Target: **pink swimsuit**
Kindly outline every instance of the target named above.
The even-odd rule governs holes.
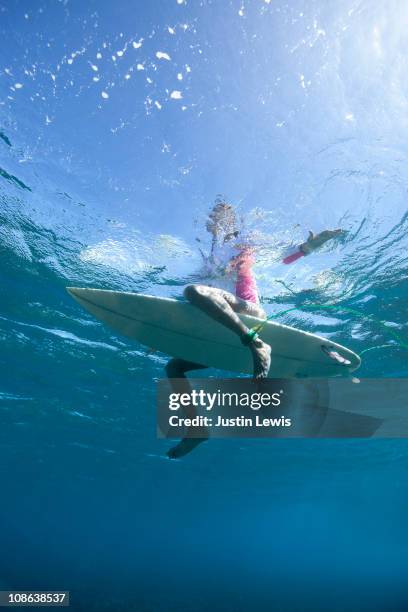
[[[255,262],[251,249],[244,249],[237,258],[236,271],[237,269],[237,278],[235,288],[235,293],[237,297],[253,303],[259,303],[258,293],[255,279],[252,270],[252,266]]]
[[[255,303],[259,303],[257,288],[255,279],[251,270],[245,270],[244,272],[238,273],[237,278],[235,289],[236,296],[247,301]]]

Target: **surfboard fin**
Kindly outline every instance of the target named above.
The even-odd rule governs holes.
[[[325,354],[332,359],[341,365],[347,366],[346,365],[351,365],[351,362],[342,356],[336,351],[331,347],[326,346],[322,344],[322,349]]]

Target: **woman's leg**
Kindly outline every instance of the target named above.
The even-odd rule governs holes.
[[[254,378],[265,378],[268,374],[271,360],[270,356],[271,348],[259,338],[253,340],[248,342],[249,329],[241,320],[237,313],[246,314],[252,314],[257,305],[248,306],[248,303],[230,293],[217,288],[194,284],[186,287],[184,294],[187,300],[216,321],[220,323],[238,335],[240,339],[251,351],[254,363]],[[258,311],[259,314],[264,311]]]
[[[166,365],[165,370],[170,382],[172,388],[175,393],[191,393],[191,387],[185,374],[189,371],[201,369],[205,369],[205,366],[177,358],[172,358]],[[200,434],[200,437],[185,437],[167,452],[168,458],[179,458],[189,453],[197,446],[208,439],[208,431],[203,427],[199,432],[197,426],[191,430],[195,435]],[[193,406],[188,406],[183,408],[184,417],[195,418],[197,414]]]

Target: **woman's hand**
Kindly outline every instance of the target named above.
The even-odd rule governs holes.
[[[306,256],[315,250],[320,247],[328,241],[337,236],[345,230],[339,229],[334,230],[325,230],[315,235],[314,235],[312,231],[309,231],[309,236],[306,242],[302,243],[299,248]]]

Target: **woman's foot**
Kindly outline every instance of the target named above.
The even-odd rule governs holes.
[[[196,448],[200,444],[208,440],[208,437],[202,438],[183,438],[177,445],[173,447],[167,452],[167,456],[171,459],[174,459],[182,457],[186,455]]]
[[[271,347],[267,344],[263,342],[260,338],[256,338],[249,344],[249,348],[252,354],[254,363],[254,379],[259,379],[266,378],[268,375],[271,363]]]

